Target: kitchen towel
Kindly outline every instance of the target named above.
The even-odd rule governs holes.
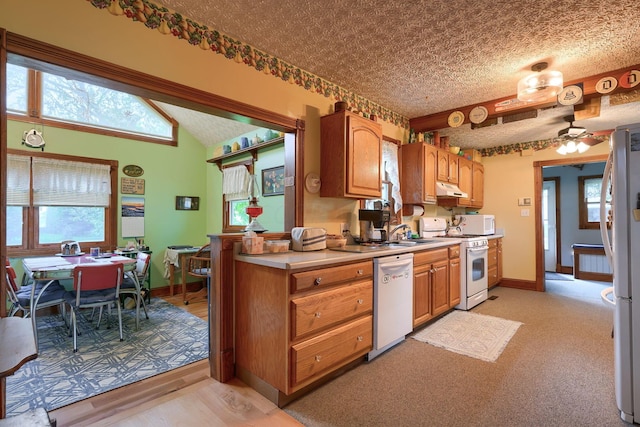
[[[223,193],[227,201],[236,200],[248,199],[248,190],[250,178],[247,168],[243,165],[229,167],[223,169]]]

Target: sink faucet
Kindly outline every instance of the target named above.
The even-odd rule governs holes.
[[[395,233],[402,229],[406,229],[410,228],[408,225],[404,224],[400,224],[392,229],[388,234],[388,240],[392,240],[393,237]],[[398,240],[400,239],[395,239]]]

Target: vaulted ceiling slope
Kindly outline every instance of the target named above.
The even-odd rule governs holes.
[[[220,31],[349,90],[408,118],[413,118],[513,95],[519,79],[530,73],[531,64],[544,60],[552,68],[563,72],[566,82],[640,63],[640,9],[635,0],[521,0],[517,1],[495,0],[452,0],[396,2],[385,0],[262,0],[219,0],[212,2],[197,0],[162,0],[163,5],[213,29]],[[555,113],[546,113],[548,123],[525,124],[536,120],[519,121],[512,132],[504,125],[472,131],[467,124],[451,133],[459,145],[479,148],[553,137],[563,125],[561,117],[572,111],[564,106]],[[633,112],[615,112],[608,118],[606,101],[600,122],[575,123],[593,130],[614,127],[634,118]]]

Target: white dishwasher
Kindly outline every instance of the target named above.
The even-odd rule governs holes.
[[[413,253],[378,258],[374,258],[374,278],[373,349],[368,353],[367,360],[371,360],[380,354],[404,340],[406,335],[413,331]]]

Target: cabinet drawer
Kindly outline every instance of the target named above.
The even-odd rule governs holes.
[[[293,386],[313,377],[329,371],[340,366],[369,351],[372,347],[372,316],[368,316],[327,332],[319,336],[293,346],[291,350],[292,370],[291,382]]]
[[[416,265],[427,264],[444,259],[448,259],[448,248],[444,247],[444,248],[435,249],[422,252],[414,252],[414,266]]]
[[[291,274],[291,292],[294,293],[299,291],[330,286],[345,281],[350,281],[367,277],[373,275],[373,264],[371,260],[364,262],[303,272]]]
[[[373,283],[370,279],[355,284],[294,299],[291,301],[292,311],[292,340],[307,334],[334,325],[367,312],[371,312],[373,304]]]
[[[460,257],[460,246],[458,245],[447,248],[449,249],[449,258],[451,259]]]

